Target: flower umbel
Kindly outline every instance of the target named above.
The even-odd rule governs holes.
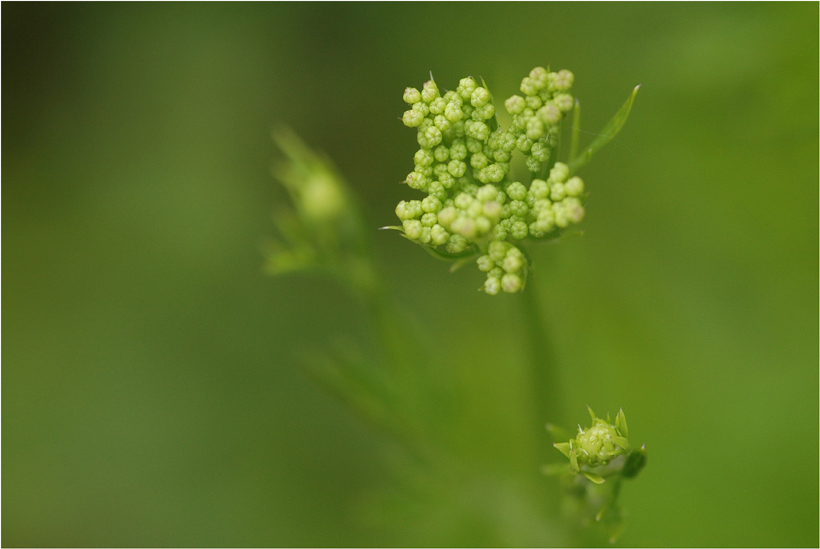
[[[456,89],[442,92],[434,80],[426,81],[421,90],[407,87],[402,97],[409,107],[402,116],[404,125],[416,129],[419,148],[414,155],[414,169],[403,180],[410,188],[426,194],[425,198],[400,201],[395,212],[402,225],[392,227],[441,258],[454,260],[478,255],[477,264],[487,277],[482,289],[489,294],[519,292],[525,287],[529,263],[521,248],[522,240],[559,237],[564,229],[581,221],[585,214],[583,202],[586,197],[584,181],[573,174],[601,146],[615,135],[627,117],[628,107],[604,141],[596,143],[565,163],[556,161],[562,122],[571,110],[578,116],[580,107],[570,92],[574,79],[574,74],[567,70],[553,72],[537,66],[520,83],[521,94],[510,97],[502,104],[513,120],[506,130],[499,125],[492,94],[482,80],[480,84],[472,77],[461,78]],[[525,179],[512,175],[512,161],[516,152],[522,156],[529,174]],[[505,253],[513,249],[511,260],[504,265],[490,249],[494,243],[504,244]],[[573,144],[577,143],[578,128],[574,128]]]
[[[584,183],[579,177],[570,178],[567,164],[549,162],[557,145],[561,122],[575,102],[569,93],[574,77],[570,71],[551,72],[538,66],[521,82],[522,95],[511,96],[504,104],[513,119],[509,129],[499,127],[492,95],[484,83],[469,77],[461,79],[456,89],[442,93],[432,78],[421,89],[407,88],[402,98],[410,107],[402,117],[403,124],[417,129],[417,141],[420,147],[414,156],[414,170],[408,174],[404,182],[413,189],[426,193],[426,198],[399,202],[396,211],[404,236],[430,249],[445,259],[478,255],[478,267],[488,275],[482,290],[490,294],[521,291],[525,286],[528,262],[517,243],[528,237],[556,236],[563,229],[583,219]],[[517,151],[523,155],[532,179],[529,186],[510,177],[512,155]]]

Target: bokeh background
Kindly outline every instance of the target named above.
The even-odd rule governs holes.
[[[429,349],[461,372],[468,403],[459,416],[474,462],[503,469],[522,435],[522,395],[527,394],[521,318],[514,298],[477,293],[483,276],[470,266],[453,274],[414,245],[377,227],[394,223],[394,205],[413,192],[398,184],[411,169],[416,136],[399,122],[404,87],[421,85],[431,72],[444,88],[466,75],[481,75],[500,98],[516,93],[521,77],[537,64],[573,70],[589,140],[640,83],[642,87],[625,129],[581,172],[591,193],[582,238],[531,248],[538,269],[532,279],[555,346],[567,427],[586,420],[585,403],[602,413],[626,409],[632,441],[648,443],[648,468],[622,491],[628,526],[620,544],[632,546],[818,546],[818,5],[814,3],[682,3],[110,4],[2,3],[2,508],[3,546],[296,546],[584,544],[588,538],[549,537],[555,521],[487,489],[449,495],[462,503],[457,514],[442,503],[440,523],[404,538],[401,514],[360,511],[371,493],[411,500],[414,490],[393,482],[392,444],[304,375],[299,354],[342,337],[370,341],[375,328],[357,299],[334,279],[317,274],[270,277],[263,273],[264,243],[273,232],[272,211],[286,196],[271,179],[272,127],[284,123],[334,160],[363,205],[382,279],[403,312],[395,321],[418,325]],[[554,485],[544,484],[543,497],[557,498]]]

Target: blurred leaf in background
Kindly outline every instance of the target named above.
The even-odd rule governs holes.
[[[637,83],[643,86],[623,131],[582,170],[590,192],[583,238],[533,249],[537,269],[529,279],[552,331],[567,425],[584,421],[583,407],[629,410],[631,435],[649,446],[653,462],[620,496],[629,524],[619,543],[630,546],[818,546],[818,7],[817,3],[633,4],[611,3],[301,4],[76,4],[2,3],[3,455],[3,544],[11,546],[241,546],[453,545],[595,544],[598,540],[568,536],[540,496],[558,490],[546,477],[523,487],[509,471],[521,471],[540,434],[528,430],[526,359],[515,302],[478,295],[476,272],[446,273],[413,244],[375,228],[394,223],[394,206],[408,190],[397,184],[412,167],[413,136],[401,126],[401,91],[433,74],[447,83],[467,74],[485,78],[500,97],[515,93],[521,75],[538,64],[572,69],[575,95],[583,102],[583,130],[598,131]],[[275,230],[270,216],[282,199],[269,174],[275,151],[269,131],[286,123],[310,145],[328,154],[360,199],[384,286],[440,362],[452,365],[461,398],[451,446],[460,457],[438,476],[394,475],[405,459],[382,433],[371,430],[304,376],[298,353],[342,339],[369,350],[379,333],[366,307],[339,282],[320,275],[265,277],[262,245]],[[787,455],[763,450],[762,440],[787,441]],[[434,521],[430,501],[455,520]],[[480,483],[469,467],[498,472]],[[428,520],[413,531],[414,507]]]

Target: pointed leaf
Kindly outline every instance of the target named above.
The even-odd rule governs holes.
[[[628,429],[626,419],[622,407],[616,417],[616,422],[615,424],[616,428],[624,437],[628,437]]]
[[[571,458],[571,447],[569,443],[565,442],[563,443],[555,443],[552,445],[567,457],[567,458]]]
[[[587,407],[587,408],[593,422],[597,419],[597,417],[594,412],[588,404]]]
[[[628,439],[627,439],[623,437],[613,436],[612,441],[621,448],[628,451],[631,449]]]
[[[570,172],[574,174],[577,170],[588,163],[591,159],[593,155],[616,136],[626,122],[636,95],[641,85],[637,85],[633,90],[630,96],[619,110],[588,147],[583,150],[578,157],[572,158],[569,164]]]
[[[593,473],[591,473],[587,471],[582,471],[584,472],[581,472],[587,479],[596,484],[603,484],[606,480],[602,477]]]

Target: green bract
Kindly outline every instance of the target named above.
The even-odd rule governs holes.
[[[484,82],[479,83],[472,77],[461,78],[455,90],[440,90],[432,78],[419,89],[407,87],[402,98],[411,107],[401,116],[405,126],[417,129],[418,150],[414,156],[414,169],[404,181],[410,188],[436,198],[436,206],[420,209],[402,206],[396,210],[402,226],[390,227],[402,230],[404,235],[444,259],[459,259],[472,255],[479,256],[478,267],[488,275],[482,290],[491,295],[504,291],[509,293],[521,291],[525,286],[529,261],[521,249],[521,241],[528,238],[539,239],[558,237],[565,228],[584,219],[585,184],[570,167],[587,161],[594,149],[583,150],[581,160],[571,158],[565,163],[555,161],[562,122],[570,111],[579,112],[579,106],[569,91],[575,78],[569,70],[552,72],[537,66],[520,82],[521,95],[513,95],[503,102],[504,109],[512,118],[510,128],[499,126],[492,94]],[[486,267],[491,246],[497,243],[521,255],[521,265],[512,270],[501,268],[501,273]],[[522,156],[529,175],[523,179],[511,176],[515,155]],[[611,139],[626,119],[624,114],[607,138]],[[431,213],[437,214],[437,223],[432,224]]]

